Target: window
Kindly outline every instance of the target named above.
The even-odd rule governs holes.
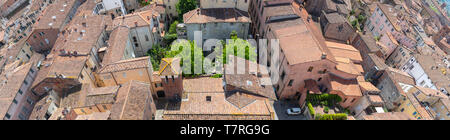
[[[417,112],[413,112],[413,115],[417,115]]]
[[[206,96],[206,101],[210,102],[211,100],[211,96]]]
[[[22,115],[24,114],[19,114],[19,116],[18,116],[20,120],[26,120],[26,118]]]
[[[338,32],[342,32],[343,26],[344,25],[339,25],[338,28]]]
[[[292,86],[292,85],[294,81],[295,80],[290,80],[288,84],[288,86]]]
[[[13,103],[16,104],[18,103],[16,99],[13,99]]]
[[[312,67],[312,66],[308,68],[308,72],[312,72],[312,71],[314,67]]]
[[[149,39],[148,35],[145,35],[146,42],[147,41],[149,41]]]
[[[285,74],[285,71],[283,71],[281,77],[282,80],[284,80],[285,76],[286,72]]]
[[[31,100],[28,96],[27,101],[27,103],[31,105],[33,104],[32,98]]]
[[[127,76],[125,72],[122,73],[124,74],[122,74],[125,79]]]
[[[102,107],[106,110],[107,110],[107,106],[106,105],[102,105]]]
[[[421,84],[419,85],[423,86],[425,83],[425,81],[423,81],[419,83]]]
[[[6,113],[5,116],[5,118],[10,119],[11,115],[8,113]]]
[[[162,87],[162,84],[161,83],[157,83],[156,82],[155,87]]]
[[[404,112],[404,108],[403,109],[402,107],[401,112]]]
[[[111,79],[112,78],[111,75],[107,75],[102,77],[105,79]]]
[[[18,93],[22,95],[23,93],[23,91],[19,89]]]
[[[30,113],[29,112],[29,109],[25,107],[22,107],[22,112],[26,114]]]

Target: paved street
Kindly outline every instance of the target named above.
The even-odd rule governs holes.
[[[275,111],[276,115],[276,119],[279,120],[306,120],[306,117],[302,115],[293,116],[287,115],[286,110],[290,108],[296,107],[300,107],[299,106],[296,102],[280,101],[277,101],[273,103],[273,107]]]
[[[162,115],[163,117],[164,110],[167,105],[167,101],[163,99],[162,100],[158,100],[158,102],[156,104],[156,109],[157,109],[155,113],[155,120],[163,120]]]

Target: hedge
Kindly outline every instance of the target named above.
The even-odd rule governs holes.
[[[323,93],[325,94],[308,94],[306,100],[310,102],[311,102],[316,105],[320,104],[325,105],[329,105],[331,103],[337,103],[342,101],[342,99],[339,95],[333,94]]]
[[[313,115],[314,117],[315,111],[311,103],[309,101],[307,105],[309,110],[309,111],[312,117]]]
[[[315,119],[316,120],[347,120],[347,114],[343,113],[339,113],[337,114],[316,114]]]

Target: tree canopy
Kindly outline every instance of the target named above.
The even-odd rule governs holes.
[[[179,17],[184,17],[183,16],[184,14],[188,12],[197,8],[197,0],[179,0],[179,1],[176,5],[176,9],[178,13]],[[183,18],[181,18],[179,18],[181,19]]]
[[[181,64],[184,76],[193,76],[198,75],[203,73],[203,61],[204,59],[203,52],[202,48],[198,47],[194,41],[189,41],[183,40],[181,41],[177,40],[171,45],[171,49],[170,51],[166,53],[165,57],[167,58],[180,57],[181,59]],[[190,64],[184,64],[184,62],[189,62],[189,60],[185,60],[190,58]],[[189,47],[191,48],[189,49],[185,49]]]
[[[161,62],[162,58],[164,58],[166,53],[168,50],[160,45],[161,44],[157,44],[152,46],[152,50],[151,48],[147,53],[148,56],[150,56],[152,65],[154,70],[156,71],[159,70],[160,60]]]
[[[256,62],[257,54],[256,50],[257,51],[255,46],[253,46],[246,40],[241,39],[236,37],[232,35],[232,38],[234,39],[227,40],[229,41],[225,44],[223,41],[223,51],[215,50],[217,52],[223,52],[218,54],[220,59],[221,57],[222,59],[223,60],[219,60],[222,61],[224,65],[228,60],[229,55],[232,55],[244,58],[245,59],[251,61]],[[215,48],[218,49],[220,48]]]

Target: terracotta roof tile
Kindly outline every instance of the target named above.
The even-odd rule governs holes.
[[[326,41],[327,46],[331,52],[335,57],[339,57],[350,58],[352,61],[357,62],[362,62],[362,58],[360,53],[359,50],[355,49],[353,46],[339,43],[332,42]]]
[[[181,70],[180,61],[182,60],[179,58],[163,58],[161,61],[160,65],[160,69],[159,74],[161,76],[165,76],[180,75],[182,71]]]
[[[185,94],[187,94],[187,99],[177,103],[170,103],[164,112],[163,119],[168,120],[234,120],[238,119],[245,120],[253,119],[262,120],[267,120],[272,119],[271,114],[273,111],[267,99],[254,96],[249,94],[241,93],[224,93],[222,84],[223,80],[220,78],[216,78],[202,77],[204,78],[184,79]],[[210,101],[205,100],[208,96],[212,100]]]
[[[124,60],[109,64],[101,68],[98,72],[99,74],[104,73],[114,72],[128,70],[132,69],[145,68],[152,68],[151,63],[149,59],[149,57],[141,57],[139,58]]]
[[[247,12],[232,8],[223,8],[205,9],[201,9],[197,8],[183,15],[184,23],[188,24],[193,23],[201,23],[222,22],[247,22],[247,23],[251,22],[251,21]]]
[[[145,11],[137,12],[123,16],[117,17],[113,20],[113,26],[121,26],[119,25],[127,26],[130,28],[134,27],[149,26],[154,15],[159,15],[159,13],[155,11],[150,9]]]
[[[5,115],[9,109],[10,105],[16,96],[24,81],[29,72],[32,65],[30,63],[17,67],[14,66],[9,69],[10,70],[6,69],[0,76],[0,116],[5,116]],[[14,62],[13,64],[10,65],[14,65]]]
[[[59,0],[52,4],[47,7],[42,13],[41,17],[39,17],[37,22],[33,25],[33,29],[47,29],[51,28],[62,29],[65,22],[71,10],[75,5],[75,4],[80,1],[76,0]]]
[[[390,112],[386,113],[376,113],[369,115],[367,115],[363,116],[364,121],[365,120],[415,120],[415,119],[402,112]]]
[[[122,60],[125,53],[125,49],[127,45],[127,42],[129,42],[128,37],[129,32],[129,28],[124,26],[119,26],[113,30],[110,36],[110,38],[108,42],[109,44],[108,48],[107,48],[105,56],[104,55],[102,65],[105,65]]]
[[[150,103],[147,102],[152,95],[150,89],[150,84],[134,81],[130,81],[122,86],[119,90],[115,104],[112,106],[111,110],[111,114],[110,118],[113,120],[142,120],[147,118],[144,118],[145,110],[149,107],[146,105]]]

